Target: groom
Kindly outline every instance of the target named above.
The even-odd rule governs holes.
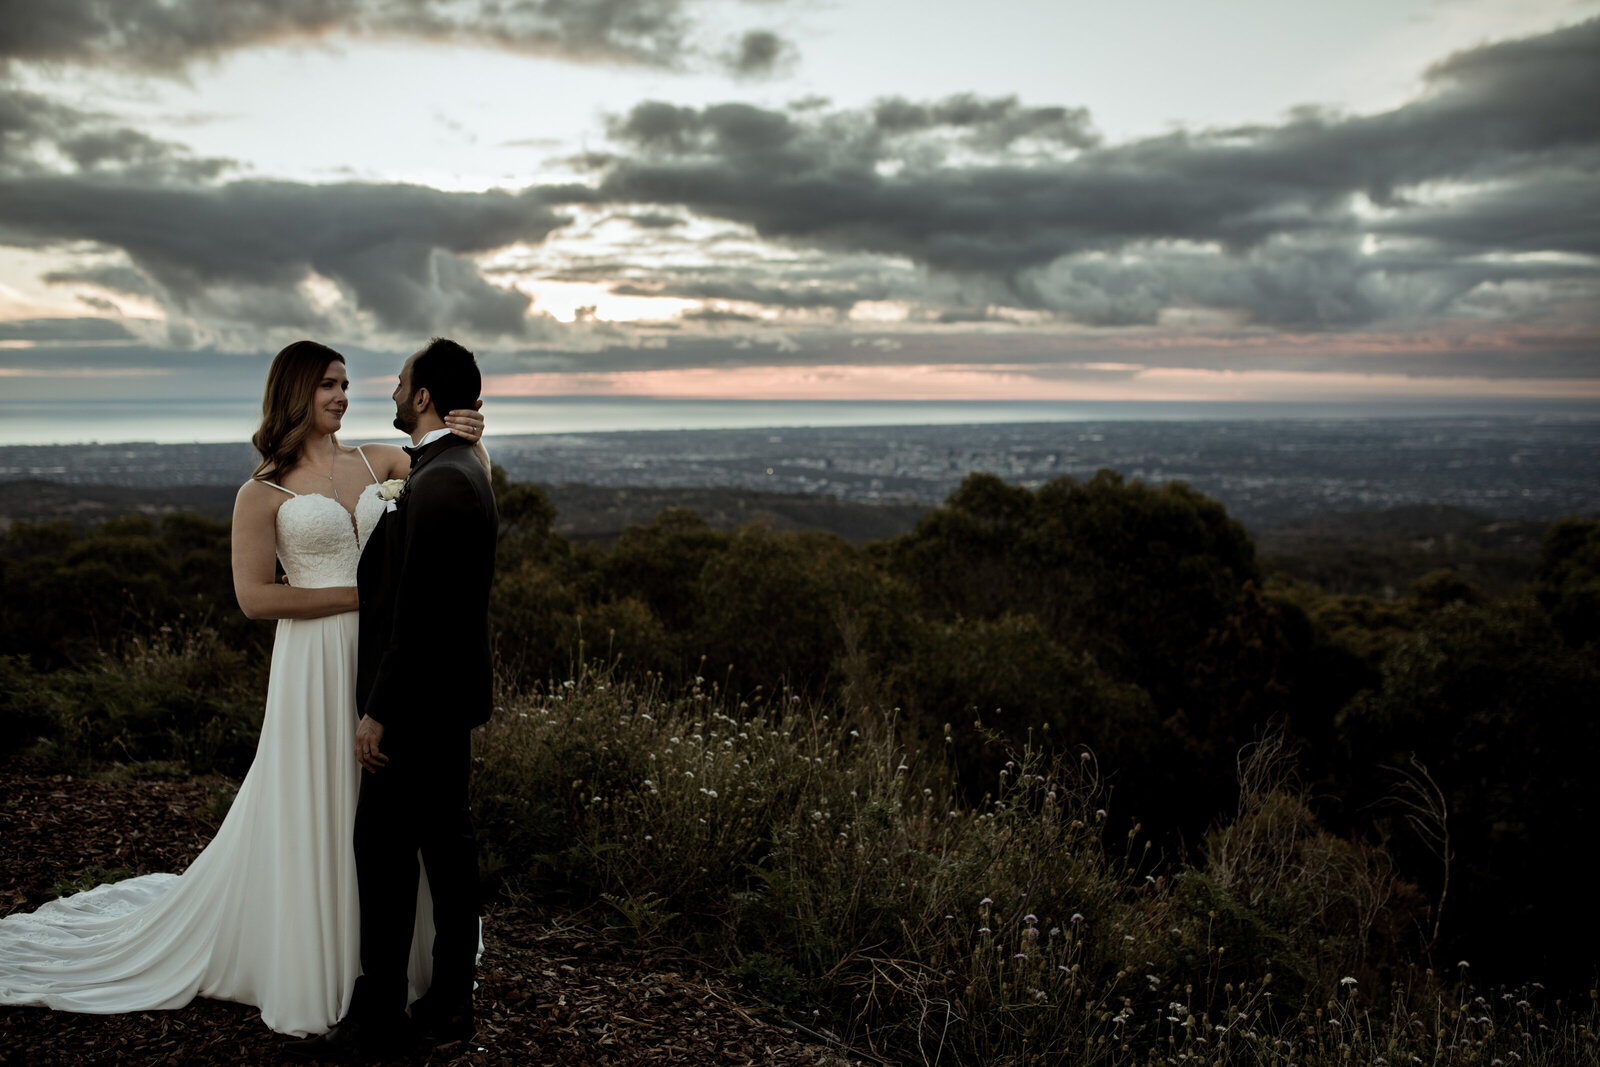
[[[473,354],[456,342],[437,338],[407,360],[399,375],[394,425],[412,437],[410,472],[405,487],[372,536],[359,563],[360,632],[355,750],[364,770],[353,835],[361,912],[361,976],[357,981],[348,1015],[326,1034],[290,1044],[290,1052],[308,1058],[338,1058],[398,1051],[413,1028],[421,1039],[437,1042],[469,1039],[473,1031],[472,996],[479,931],[477,859],[469,808],[470,730],[491,717],[492,685],[487,613],[499,518],[487,475],[466,440],[448,432],[441,416],[453,408],[473,408],[482,382]],[[406,1019],[407,970],[417,906],[419,850],[429,879],[436,932],[431,986]]]

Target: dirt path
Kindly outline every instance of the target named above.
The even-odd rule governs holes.
[[[488,1065],[751,1065],[841,1067],[854,1063],[781,1027],[776,1014],[721,986],[691,962],[669,951],[648,951],[603,940],[577,924],[500,905],[485,914],[485,950],[476,998],[479,1026],[474,1043],[412,1062]],[[103,781],[37,774],[16,766],[0,767],[0,913],[31,909],[54,896],[58,881],[95,867],[123,874],[183,869],[210,838],[214,796],[227,785],[211,779]],[[0,1008],[0,1063],[29,1065],[107,1063],[194,1065],[280,1064],[280,1037],[265,1028],[253,1007],[200,999],[181,1010],[108,1016],[75,1015],[34,1008]]]

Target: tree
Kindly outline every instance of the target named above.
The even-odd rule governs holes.
[[[1553,524],[1543,543],[1533,588],[1536,596],[1566,640],[1574,646],[1588,645],[1600,640],[1600,521],[1570,517]]]

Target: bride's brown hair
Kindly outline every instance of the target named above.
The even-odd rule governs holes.
[[[268,370],[262,404],[262,422],[250,440],[262,458],[252,477],[268,480],[277,478],[294,467],[301,447],[312,429],[311,406],[318,385],[331,361],[344,362],[344,356],[332,349],[308,339],[291,343],[278,352]]]

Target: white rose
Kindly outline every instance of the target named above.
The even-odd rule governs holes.
[[[399,500],[406,485],[406,479],[390,479],[378,484],[377,494],[380,499],[387,501]]]

